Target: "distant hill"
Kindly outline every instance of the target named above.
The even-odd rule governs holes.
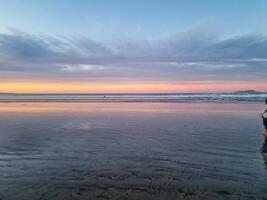
[[[242,91],[237,91],[233,93],[235,94],[262,94],[264,93],[253,90],[246,90]]]

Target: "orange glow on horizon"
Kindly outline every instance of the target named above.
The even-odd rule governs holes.
[[[93,84],[85,83],[29,83],[31,82],[23,83],[0,83],[0,93],[172,93],[179,92],[183,93],[198,92],[230,92],[238,90],[245,90],[252,89],[260,91],[267,91],[267,83],[247,83],[243,82],[211,83],[160,83],[147,83],[139,84],[131,83],[111,84],[91,83]]]

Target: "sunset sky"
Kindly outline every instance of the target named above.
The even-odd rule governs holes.
[[[1,0],[0,5],[0,92],[29,93],[144,93],[185,92],[226,92],[252,89],[260,91],[267,91],[267,0],[227,0],[223,1],[209,0],[198,1],[194,0],[52,0]]]

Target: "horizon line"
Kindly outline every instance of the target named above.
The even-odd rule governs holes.
[[[144,94],[151,95],[162,95],[181,94],[222,94],[241,93],[254,93],[263,94],[267,94],[267,91],[248,90],[239,90],[241,91],[237,91],[213,92],[151,92],[153,93],[145,92],[141,92],[123,93],[116,92],[112,93],[72,93],[57,93],[53,92],[49,93],[30,93],[4,92],[0,92],[0,95],[9,95],[7,94],[14,95],[146,95]]]

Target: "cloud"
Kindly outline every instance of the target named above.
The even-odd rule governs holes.
[[[242,35],[226,38],[222,38],[213,34],[206,33],[205,29],[197,27],[188,29],[184,31],[162,38],[157,41],[138,41],[124,40],[106,44],[92,40],[86,37],[75,37],[71,38],[61,37],[54,37],[43,35],[34,35],[22,32],[12,29],[0,34],[0,77],[16,75],[15,78],[32,75],[46,78],[69,79],[77,79],[82,80],[93,79],[101,81],[106,80],[125,80],[126,77],[130,80],[160,80],[165,81],[188,80],[204,81],[215,80],[266,80],[267,72],[267,36],[258,34],[252,34]]]
[[[104,70],[105,68],[104,66],[94,65],[88,65],[80,64],[78,65],[68,65],[62,66],[62,70],[65,71],[75,72],[86,71],[100,70]]]
[[[15,61],[23,61],[27,62],[37,60],[50,59],[55,56],[59,58],[60,54],[53,50],[51,45],[53,44],[54,40],[48,41],[47,41],[41,37],[40,37],[19,32],[20,31],[17,31],[13,30],[8,33],[4,34],[0,34],[0,46],[1,50],[0,53],[2,60],[9,62],[13,59],[15,59]]]

